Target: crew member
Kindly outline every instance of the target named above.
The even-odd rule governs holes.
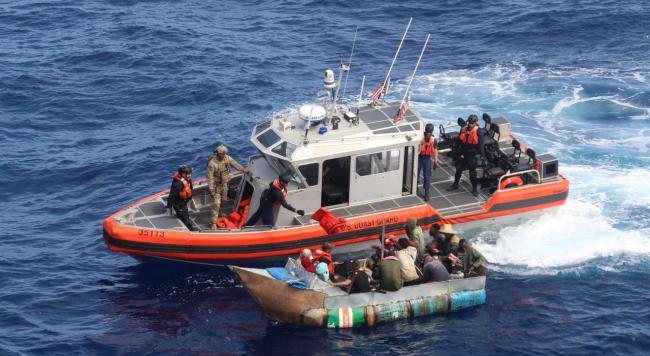
[[[192,231],[198,230],[191,222],[187,205],[189,200],[191,200],[193,191],[192,176],[192,168],[186,165],[183,165],[178,168],[178,172],[173,178],[167,202],[167,208],[173,217],[172,207],[177,217],[185,224],[185,226]]]
[[[469,169],[469,174],[472,187],[472,193],[474,196],[478,196],[478,181],[476,171],[477,163],[477,159],[476,155],[480,153],[483,157],[482,140],[482,135],[479,135],[478,124],[478,117],[473,114],[468,117],[468,122],[466,126],[462,128],[458,138],[460,142],[460,156],[455,165],[456,169],[454,183],[446,190],[451,191],[458,189],[461,176],[463,170]]]
[[[254,226],[261,218],[264,225],[274,225],[274,207],[281,205],[285,208],[302,216],[304,215],[304,211],[299,209],[297,210],[286,201],[287,190],[287,186],[291,178],[289,174],[283,174],[272,182],[270,183],[269,188],[262,192],[260,199],[259,206],[257,210],[249,219],[246,223],[246,226]]]
[[[217,229],[216,220],[219,216],[221,204],[228,199],[228,183],[230,179],[230,166],[241,172],[247,172],[237,161],[227,154],[229,150],[223,145],[219,145],[214,149],[214,154],[210,159],[208,163],[207,176],[209,191],[214,200],[211,209],[212,229]]]
[[[432,133],[427,130],[424,132],[424,136],[419,145],[418,168],[418,172],[417,176],[419,177],[421,170],[423,173],[423,177],[424,197],[425,201],[428,201],[430,197],[429,193],[431,180],[432,168],[432,159],[434,166],[434,170],[437,165],[438,155],[436,148],[436,140],[432,137]]]

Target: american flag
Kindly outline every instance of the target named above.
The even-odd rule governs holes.
[[[401,106],[395,118],[394,119],[394,123],[397,123],[404,119],[405,116],[408,111],[409,104],[410,98],[410,94],[409,96]]]
[[[371,97],[372,101],[372,105],[376,105],[378,101],[384,90],[385,85],[383,84],[385,83],[381,83],[372,93]]]

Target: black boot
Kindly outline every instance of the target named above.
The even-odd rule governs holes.
[[[452,185],[445,189],[448,191],[453,191],[459,189],[459,187],[458,183],[453,183]]]
[[[430,197],[429,190],[425,190],[424,199],[425,201],[429,201]]]
[[[473,196],[478,197],[479,193],[477,189],[477,186],[473,186],[472,192]]]

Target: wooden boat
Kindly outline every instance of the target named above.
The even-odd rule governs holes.
[[[486,277],[476,277],[452,280],[445,282],[424,283],[406,287],[394,292],[384,292],[376,291],[365,293],[349,294],[342,290],[320,280],[312,273],[306,272],[297,261],[289,259],[285,269],[298,280],[303,281],[308,288],[302,289],[293,287],[285,281],[276,279],[265,269],[228,266],[238,277],[249,294],[254,298],[264,311],[268,318],[279,322],[291,324],[335,328],[344,328],[360,326],[370,326],[380,323],[396,320],[449,312],[484,304],[486,300],[485,285]]]

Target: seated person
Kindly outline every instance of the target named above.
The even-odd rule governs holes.
[[[372,272],[367,268],[363,267],[359,261],[355,260],[352,264],[353,271],[350,274],[347,279],[341,282],[334,282],[331,284],[344,288],[349,294],[356,293],[365,293],[371,291],[373,282],[372,277]]]
[[[402,288],[403,284],[403,281],[401,277],[401,264],[398,258],[392,252],[378,263],[373,274],[373,278],[379,281],[379,289],[387,291],[396,291]]]
[[[323,256],[321,256],[318,261],[315,272],[319,279],[323,280],[321,281],[329,282],[330,278],[329,270],[328,265],[329,267],[328,259]]]
[[[404,227],[406,234],[411,241],[415,243],[418,253],[418,257],[423,257],[425,250],[425,246],[424,235],[421,228],[417,224],[417,218],[413,217],[409,217]]]
[[[459,245],[459,251],[465,254],[464,259],[463,269],[466,276],[470,277],[477,276],[486,276],[488,269],[485,267],[486,261],[482,254],[477,250],[470,245],[465,239],[461,239]]]
[[[312,253],[310,249],[305,249],[301,252],[300,257],[300,261],[302,266],[306,271],[310,272],[315,273],[316,266],[314,264],[312,258]]]
[[[432,256],[426,256],[424,260],[423,274],[423,278],[424,282],[430,282],[447,281],[451,279],[451,277],[445,266],[436,258]]]
[[[398,259],[400,263],[401,267],[400,271],[403,282],[404,280],[404,285],[411,285],[416,284],[420,282],[420,277],[418,274],[415,264],[417,257],[417,248],[410,246],[408,238],[400,238],[398,241],[398,249],[395,253],[395,255]]]

